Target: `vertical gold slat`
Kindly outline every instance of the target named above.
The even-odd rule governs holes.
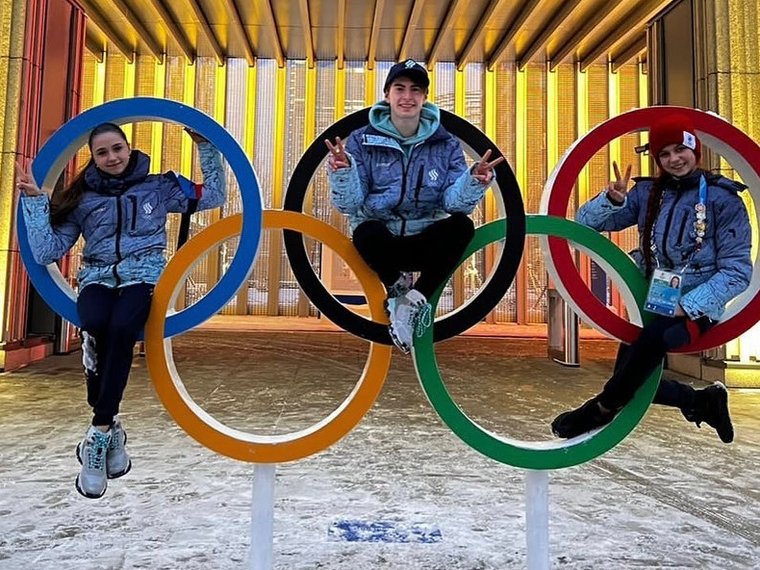
[[[515,131],[515,174],[523,196],[523,200],[527,202],[528,172],[528,154],[527,150],[528,138],[528,75],[529,65],[522,70],[517,69],[515,75],[516,80]],[[524,256],[516,276],[516,304],[517,310],[516,318],[517,324],[526,324],[526,287],[527,283]]]
[[[316,94],[317,86],[317,69],[315,65],[305,70],[306,76],[304,103],[304,151],[309,147],[316,133],[316,122],[317,100]],[[299,288],[297,310],[298,317],[308,317],[310,312],[309,299]],[[312,183],[311,191],[307,193],[303,208],[304,212],[313,212],[314,192],[315,187]],[[309,239],[305,238],[307,244],[311,243]]]
[[[455,70],[454,74],[455,80],[455,91],[454,95],[455,105],[455,114],[462,118],[466,118],[466,67],[461,70]],[[454,307],[458,307],[462,305],[465,300],[464,281],[461,269],[457,269],[452,276],[451,281],[453,292],[453,301]]]
[[[588,71],[581,71],[579,63],[575,63],[576,87],[577,91],[576,98],[577,105],[576,128],[579,137],[586,133],[589,128],[588,111],[589,100],[588,87]],[[578,207],[589,199],[589,167],[587,164],[578,176],[577,186],[578,192]],[[588,284],[590,281],[590,264],[587,257],[583,257],[580,262],[579,271]]]
[[[545,155],[546,135],[546,63],[528,63],[527,122],[528,134],[526,140],[527,148],[531,150],[525,154],[528,164],[525,194],[526,211],[533,212],[538,210],[541,192],[547,176]],[[546,274],[543,257],[538,246],[537,236],[530,236],[526,241],[526,249],[523,259],[525,267],[526,315],[526,322],[530,324],[546,322]]]
[[[648,75],[645,71],[643,62],[638,62],[637,66],[638,74],[638,107],[643,108],[649,106],[649,92]],[[638,156],[640,157],[639,166],[642,176],[646,176],[650,175],[650,160],[646,154],[643,153]],[[648,142],[648,131],[641,131],[639,135],[639,144],[644,144]]]
[[[123,76],[122,98],[133,98],[135,94],[135,70],[138,59],[135,56],[131,62],[125,60]],[[123,128],[128,140],[135,144],[134,135],[134,128],[132,123],[123,125]]]
[[[372,106],[375,102],[375,90],[377,79],[377,68],[376,66],[371,69],[365,68],[364,72],[365,80],[365,98],[364,96],[365,106]]]
[[[485,76],[484,99],[484,132],[492,141],[496,141],[496,101],[497,95],[496,72],[483,67]],[[484,204],[484,214],[486,223],[498,218],[499,214],[493,189],[489,189],[485,195]],[[484,257],[484,274],[489,276],[494,266],[494,247],[486,247],[483,253]],[[496,322],[496,310],[491,310],[485,318],[485,322],[492,323]]]
[[[161,159],[163,152],[163,139],[164,125],[162,121],[154,121],[151,125],[151,171],[158,172],[161,168]],[[153,59],[153,96],[157,98],[165,98],[166,82],[166,67],[164,58],[164,62],[157,62]]]
[[[256,125],[255,118],[257,78],[257,66],[248,66],[246,73],[246,88],[245,108],[248,119],[245,123],[245,128],[243,140],[243,149],[253,165],[255,145],[255,129]],[[237,314],[249,314],[248,305],[248,288],[256,288],[250,281],[250,274],[246,282],[247,286],[240,289],[237,294],[236,302]],[[262,242],[264,238],[262,234],[261,238]],[[260,244],[259,250],[262,249]]]
[[[275,69],[276,76],[275,111],[273,165],[272,208],[277,209],[282,208],[283,194],[285,151],[284,147],[285,135],[285,119],[287,99],[286,87],[288,67],[286,66]],[[281,275],[280,262],[282,254],[282,232],[271,232],[270,239],[270,251],[268,271],[268,286],[267,315],[276,316],[279,311],[279,292],[281,284]]]

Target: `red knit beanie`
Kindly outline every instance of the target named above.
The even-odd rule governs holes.
[[[680,144],[693,150],[698,163],[701,157],[701,144],[691,121],[687,116],[679,113],[672,113],[662,118],[658,119],[651,125],[649,133],[649,152],[654,158],[658,166],[661,166],[658,156],[661,150],[665,147],[671,144]]]

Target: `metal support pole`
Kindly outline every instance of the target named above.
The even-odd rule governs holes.
[[[525,498],[526,520],[527,558],[527,570],[550,570],[549,525],[548,472],[544,470],[526,470],[526,489]]]
[[[272,570],[274,499],[275,473],[276,464],[255,464],[254,469],[252,500],[251,533],[250,551],[249,556],[251,570]]]

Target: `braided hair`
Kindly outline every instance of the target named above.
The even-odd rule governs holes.
[[[665,182],[665,174],[661,173],[654,181],[650,189],[647,203],[647,207],[644,226],[642,234],[642,250],[645,265],[647,279],[653,273],[652,244],[652,231],[660,209]]]

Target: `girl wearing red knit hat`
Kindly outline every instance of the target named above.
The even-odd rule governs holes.
[[[656,314],[631,345],[621,345],[613,373],[599,394],[576,409],[557,415],[552,424],[553,434],[563,438],[574,437],[609,423],[634,394],[669,351],[692,342],[720,319],[728,302],[748,287],[752,271],[750,252],[751,231],[747,211],[738,193],[747,188],[743,184],[698,168],[701,155],[701,145],[691,121],[683,114],[673,113],[653,123],[650,129],[648,149],[658,166],[657,178],[636,178],[634,186],[628,191],[631,167],[622,175],[617,164],[613,163],[616,178],[599,195],[582,206],[576,216],[577,221],[599,231],[618,231],[637,224],[640,236],[639,249],[632,254],[650,283],[645,309]],[[728,408],[726,387],[718,382],[701,390],[695,390],[689,385],[662,378],[653,403],[679,408],[687,420],[701,426],[702,421],[714,428],[723,442],[732,442],[734,434]]]

